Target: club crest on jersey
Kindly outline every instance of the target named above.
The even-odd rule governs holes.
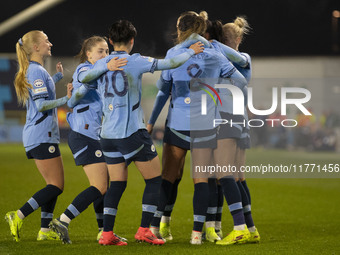
[[[111,104],[110,103],[108,107],[111,112],[113,109],[113,105]]]
[[[154,145],[152,143],[151,147],[151,151],[154,152],[156,151],[154,150],[156,150]]]
[[[96,150],[95,152],[95,156],[99,158],[102,157],[102,151],[100,150]]]
[[[191,100],[190,97],[186,97],[184,100],[184,101],[186,104],[190,104]]]
[[[50,153],[54,153],[55,151],[55,146],[50,146],[48,149],[48,150]]]
[[[34,84],[35,87],[39,87],[38,88],[43,86],[44,84],[43,80],[39,79],[38,79],[36,80],[35,80],[33,84]]]

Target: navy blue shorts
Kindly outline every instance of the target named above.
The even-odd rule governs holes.
[[[190,131],[179,131],[172,129],[171,129],[167,126],[166,126],[163,139],[163,142],[186,150],[190,150],[190,144],[191,140],[190,135]]]
[[[221,119],[226,120],[229,122],[225,124],[221,124],[218,126],[217,137],[218,140],[222,139],[226,139],[230,138],[239,139],[241,138],[242,131],[244,127],[244,125],[240,123],[246,123],[244,116],[240,115],[235,115],[228,113],[224,112],[220,112]],[[232,121],[232,126],[231,124]]]
[[[244,128],[243,129],[240,139],[238,139],[237,144],[238,147],[242,150],[249,149],[251,147],[250,136],[250,130],[248,126]]]
[[[163,141],[164,142],[170,145],[174,145],[175,146],[186,150],[190,150],[192,148],[210,148],[215,149],[217,145],[216,136],[216,129],[211,130],[195,131],[178,131],[174,129],[167,127],[166,126]]]
[[[34,148],[29,151],[26,152],[26,155],[28,159],[36,159],[41,160],[54,158],[60,156],[60,152],[58,144],[50,143],[41,143],[41,144]]]
[[[125,162],[128,166],[132,161],[141,161],[143,162],[151,160],[158,155],[155,147],[153,143],[151,138],[146,129],[140,129],[127,138],[117,139],[105,139],[101,138],[100,142],[105,158],[107,164],[117,164]]]
[[[101,147],[100,142],[77,132],[71,130],[68,135],[68,144],[72,152],[75,162],[77,166],[81,165],[85,165],[105,162],[105,159],[103,155]]]

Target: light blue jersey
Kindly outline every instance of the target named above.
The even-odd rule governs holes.
[[[163,81],[163,86],[159,86],[163,92],[171,89],[171,103],[169,109],[167,120],[167,127],[177,130],[202,130],[213,129],[213,121],[215,117],[215,110],[216,106],[215,101],[218,100],[217,95],[211,90],[215,84],[219,83],[219,77],[227,78],[232,77],[237,70],[221,53],[212,48],[206,48],[203,53],[194,56],[190,59],[182,66],[173,70],[163,71],[161,78]],[[207,97],[207,115],[202,115],[201,108],[201,98],[202,94],[207,94],[207,91],[210,92],[214,99]],[[167,57],[171,57],[172,54],[177,54],[183,49],[178,45],[168,51]],[[194,93],[189,89],[197,79],[202,86],[199,90]]]
[[[100,137],[106,139],[120,139],[128,137],[140,129],[145,129],[144,116],[141,106],[141,84],[142,74],[148,72],[153,72],[156,70],[163,70],[177,67],[181,65],[195,54],[194,50],[187,49],[181,54],[177,55],[170,59],[162,59],[158,60],[150,57],[145,57],[138,54],[129,55],[124,51],[115,51],[109,56],[96,62],[91,69],[79,74],[79,80],[84,83],[89,82],[96,81],[103,105],[103,119]],[[124,70],[114,71],[108,71],[107,64],[114,57],[126,58],[128,62],[126,66],[124,66]]]
[[[100,61],[107,62],[117,56],[120,58],[127,58],[128,62],[123,71],[110,71],[104,74],[101,78],[97,80],[98,84],[98,88],[103,104],[103,117],[102,130],[100,136],[105,139],[118,139],[128,137],[140,129],[145,129],[143,109],[141,107],[141,82],[142,74],[148,72],[153,72],[156,66],[156,60],[148,57],[144,57],[139,54],[130,55],[125,52],[114,51],[111,55]]]
[[[78,101],[76,96],[80,89],[81,91],[82,83],[78,79],[79,73],[87,70],[91,68],[92,64],[87,61],[79,65],[73,75],[73,90],[71,99],[68,102],[68,106],[73,108],[73,112],[67,114],[67,120],[72,130],[79,133],[96,140],[99,140],[99,136],[101,127],[102,109],[102,105],[99,93],[96,89],[96,84],[89,86],[86,90],[85,95],[81,95],[81,99]]]
[[[55,82],[59,81],[62,77],[62,73],[58,73],[52,77],[49,74],[38,62],[30,61],[26,75],[28,82],[32,87],[29,91],[29,97],[26,106],[27,110],[26,121],[23,131],[23,143],[26,151],[30,150],[42,143],[59,143],[60,138],[57,117],[57,111],[56,107],[61,105],[67,102],[67,97],[61,98],[56,100],[55,86]]]

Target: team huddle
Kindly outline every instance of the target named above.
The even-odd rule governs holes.
[[[78,56],[80,63],[74,72],[72,82],[67,85],[67,95],[56,100],[55,85],[63,76],[63,68],[60,62],[56,65],[57,73],[52,78],[43,66],[45,58],[51,56],[51,45],[46,34],[36,30],[26,33],[16,44],[19,67],[14,83],[19,103],[27,108],[26,122],[23,132],[23,141],[27,157],[34,160],[47,185],[36,193],[18,210],[8,212],[5,217],[9,224],[11,233],[15,241],[19,241],[24,218],[41,207],[41,227],[36,240],[59,240],[70,245],[69,223],[93,203],[99,230],[96,240],[102,245],[127,245],[127,240],[113,232],[119,203],[127,185],[129,163],[134,162],[145,181],[142,203],[141,223],[135,235],[136,241],[160,245],[173,239],[170,226],[171,214],[175,204],[179,184],[182,177],[186,153],[191,150],[192,168],[214,164],[236,166],[239,170],[245,163],[245,151],[250,147],[249,128],[237,124],[248,118],[246,110],[243,115],[234,115],[231,92],[225,87],[215,88],[215,84],[230,84],[239,88],[247,97],[247,86],[251,77],[251,60],[249,54],[238,52],[238,47],[249,28],[247,21],[239,16],[234,22],[223,25],[220,21],[209,21],[206,12],[197,13],[189,11],[182,14],[177,21],[177,44],[168,51],[164,60],[135,54],[130,55],[137,33],[132,23],[126,20],[120,20],[110,25],[108,37],[93,36],[85,40]],[[252,219],[250,194],[243,172],[225,172],[212,175],[197,173],[192,171],[194,186],[193,204],[194,220],[190,243],[199,246],[205,240],[221,245],[225,245],[260,242],[260,236]],[[70,127],[68,142],[76,164],[83,167],[91,186],[79,193],[59,217],[53,219],[53,212],[59,195],[64,191],[64,169],[58,145],[60,139],[57,118],[57,107],[66,104],[72,109],[66,117]],[[141,106],[142,94],[142,74],[162,70],[157,84],[158,92],[150,119],[146,126]],[[168,99],[170,99],[163,141],[162,167],[155,147],[150,136],[159,115]],[[227,202],[234,224],[233,230],[223,238],[221,222],[224,198]],[[213,119],[228,119],[236,124],[214,126]],[[206,113],[202,114],[201,99],[205,98]],[[109,55],[108,42],[115,50]],[[205,97],[208,92],[211,98]]]

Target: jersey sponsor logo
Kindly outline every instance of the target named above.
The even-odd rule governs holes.
[[[184,100],[184,101],[186,104],[190,104],[191,100],[190,97],[186,97]]]
[[[95,156],[99,158],[102,157],[102,151],[100,150],[96,150],[95,152]]]
[[[47,92],[47,89],[48,88],[45,87],[41,88],[33,89],[33,93],[36,94],[40,93]]]
[[[43,80],[39,79],[38,79],[34,81],[33,85],[36,87],[38,87],[38,88],[43,86],[44,84]]]
[[[154,152],[156,151],[154,150],[156,150],[154,145],[152,143],[151,147],[151,151]]]
[[[48,150],[50,153],[54,153],[55,151],[55,146],[51,145],[48,149]]]
[[[78,73],[85,71],[86,71],[90,68],[88,67],[82,67],[79,71]]]

